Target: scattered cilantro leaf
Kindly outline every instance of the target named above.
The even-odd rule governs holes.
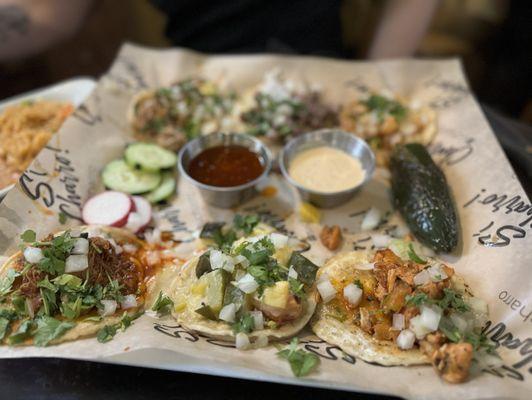
[[[448,288],[443,288],[444,296],[437,304],[443,309],[451,308],[457,311],[462,312],[466,312],[470,310],[469,306],[464,300],[461,294],[452,289]]]
[[[412,243],[409,243],[408,248],[408,256],[410,259],[411,260],[419,264],[426,264],[427,262],[427,261],[418,256],[415,251]]]
[[[411,295],[407,295],[405,299],[406,299],[406,304],[418,307],[420,307],[424,304],[429,302],[430,300],[427,294],[425,293],[418,293]]]
[[[24,320],[19,326],[16,332],[10,335],[7,339],[8,345],[16,345],[22,343],[26,340],[31,336],[34,325],[33,321],[29,320]]]
[[[20,237],[25,243],[30,243],[35,242],[36,238],[36,233],[32,230],[27,230],[21,234]]]
[[[244,314],[232,325],[232,329],[235,334],[242,332],[248,334],[252,332],[254,328],[254,319],[252,315],[248,314]]]
[[[13,269],[9,269],[6,274],[0,281],[0,298],[4,297],[5,296],[11,292],[12,288],[12,286],[16,278],[17,277],[21,274]]]
[[[151,309],[156,312],[160,316],[166,315],[170,313],[174,304],[174,303],[171,298],[167,296],[161,291],[160,291],[156,300]]]
[[[319,362],[319,358],[314,354],[301,349],[297,349],[298,343],[298,338],[293,338],[288,348],[282,350],[277,353],[278,356],[288,361],[290,365],[291,369],[293,373],[296,377],[300,377],[308,375],[313,370],[318,366]]]
[[[60,321],[54,318],[47,316],[43,316],[38,319],[37,324],[37,328],[35,332],[34,341],[35,346],[46,346],[53,340],[63,336],[66,332],[74,327],[75,323],[72,322]]]
[[[105,343],[111,340],[116,335],[117,331],[117,326],[115,325],[105,325],[104,327],[99,330],[97,334],[97,338],[98,342],[103,343]]]
[[[62,212],[61,211],[58,215],[58,219],[60,224],[64,224],[66,223],[68,218],[66,214]]]
[[[251,234],[253,230],[257,225],[260,221],[259,215],[254,214],[245,216],[239,215],[241,214],[236,214],[233,220],[233,224],[236,229],[243,231],[243,233],[247,235]]]
[[[290,292],[295,296],[301,299],[305,298],[306,294],[304,288],[304,284],[296,279],[292,278],[288,279],[289,284]]]

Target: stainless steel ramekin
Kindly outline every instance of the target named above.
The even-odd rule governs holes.
[[[181,175],[191,182],[194,186],[198,187],[202,196],[207,203],[214,206],[222,208],[229,208],[234,207],[253,197],[256,193],[255,187],[262,181],[266,179],[271,169],[272,156],[268,148],[259,140],[251,136],[243,134],[226,133],[215,133],[199,137],[187,143],[180,151],[178,155],[178,168]],[[221,187],[208,185],[200,182],[192,178],[188,173],[188,166],[191,160],[205,149],[222,145],[238,145],[243,146],[256,153],[264,169],[261,175],[252,181],[241,185],[230,187]]]
[[[286,144],[279,156],[279,162],[282,173],[287,181],[297,188],[303,200],[322,208],[331,208],[344,203],[351,199],[357,191],[371,179],[375,168],[375,155],[367,143],[363,140],[352,134],[336,129],[323,129],[304,134],[295,138]],[[320,146],[330,146],[341,150],[359,160],[365,173],[365,178],[360,184],[352,188],[342,191],[330,193],[311,190],[294,181],[290,176],[288,172],[290,164],[296,154],[301,151]]]

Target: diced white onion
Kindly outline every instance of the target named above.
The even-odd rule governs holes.
[[[429,282],[430,280],[430,276],[427,270],[422,270],[422,271],[415,275],[413,279],[414,284],[417,285],[423,285]]]
[[[435,257],[436,253],[431,249],[425,246],[420,246],[421,248],[421,253],[426,257]]]
[[[437,265],[435,266],[430,266],[430,267],[426,269],[432,281],[435,282],[441,281],[449,277],[447,275],[441,267],[441,265]]]
[[[317,284],[317,288],[324,303],[326,303],[333,299],[336,295],[336,290],[330,281],[328,279],[322,281]]]
[[[145,240],[150,244],[155,244],[161,242],[161,231],[157,228],[152,229],[154,230],[149,231],[149,230],[144,233]]]
[[[423,339],[427,334],[431,332],[431,330],[424,326],[421,322],[421,316],[419,315],[415,317],[410,319],[409,324],[409,328],[415,335],[417,339]]]
[[[116,253],[117,254],[123,253],[122,252],[123,250],[121,246],[117,244],[115,240],[112,238],[108,238],[109,243],[112,245]]]
[[[316,282],[319,283],[324,281],[328,281],[329,279],[329,275],[326,273],[322,273],[318,278]]]
[[[442,313],[442,310],[438,306],[432,305],[433,306],[421,305],[420,323],[432,332],[437,330],[438,328]]]
[[[387,247],[390,242],[392,238],[390,236],[383,234],[373,234],[371,236],[374,246],[378,248],[382,248]]]
[[[275,232],[270,234],[270,239],[275,248],[279,249],[287,246],[289,237],[286,236]]]
[[[71,255],[67,257],[65,264],[65,273],[67,273],[78,272],[83,271],[88,268],[88,256],[86,255]]]
[[[362,263],[354,265],[355,269],[364,270],[373,270],[375,266],[375,263]]]
[[[264,334],[260,334],[262,335],[258,335],[254,345],[255,348],[262,348],[267,346],[269,341],[268,336]]]
[[[116,311],[117,307],[117,302],[114,300],[101,300],[102,305],[104,306],[104,310],[99,310],[100,315],[105,316],[113,315]]]
[[[401,331],[396,340],[397,346],[403,350],[407,350],[413,348],[414,342],[415,344],[416,337],[415,333],[410,330],[406,329]]]
[[[247,294],[255,292],[258,288],[259,286],[257,282],[255,280],[253,276],[248,273],[241,278],[237,281],[237,287],[245,293]]]
[[[125,252],[130,253],[134,253],[137,251],[138,247],[132,244],[127,243],[122,246],[122,247]]]
[[[41,249],[36,247],[28,247],[24,250],[23,254],[25,259],[28,263],[35,264],[39,263],[42,258],[43,258],[43,254]]]
[[[236,335],[235,342],[236,348],[239,350],[245,350],[249,348],[250,346],[250,342],[248,337],[245,333],[241,332]]]
[[[361,289],[356,285],[352,283],[351,283],[344,287],[343,294],[350,304],[355,306],[358,305],[362,297],[363,293],[362,289]]]
[[[89,246],[89,242],[87,239],[83,238],[77,238],[79,239],[75,239],[74,245],[71,251],[71,254],[81,255],[85,255],[88,254]]]
[[[250,313],[254,320],[254,330],[260,330],[264,328],[264,320],[263,313],[260,311],[252,311]]]
[[[450,316],[450,319],[461,334],[465,333],[468,329],[468,325],[469,325],[466,319],[462,316],[456,313],[452,313]]]
[[[393,321],[392,325],[393,329],[398,330],[403,330],[405,327],[405,319],[404,314],[396,313],[394,313],[393,316],[392,321]]]
[[[236,307],[235,303],[230,303],[222,308],[219,313],[219,319],[231,323],[235,321]]]
[[[487,303],[483,300],[479,298],[475,297],[470,297],[470,298],[466,300],[466,301],[471,308],[475,313],[486,314],[488,313],[488,307]]]
[[[290,267],[288,271],[288,277],[291,278],[296,279],[298,278],[298,274],[296,270],[292,267],[294,266],[290,266]]]
[[[239,264],[243,266],[245,268],[249,267],[250,264],[248,259],[242,255],[238,255],[232,258],[235,265]]]
[[[365,215],[361,225],[361,229],[364,230],[369,230],[373,229],[378,226],[381,219],[381,211],[374,207],[372,207]]]
[[[126,309],[137,307],[137,302],[136,298],[134,294],[130,294],[125,296],[124,297],[120,304],[121,304],[121,308],[125,310]]]
[[[210,263],[212,269],[219,269],[221,268],[231,273],[234,271],[234,263],[233,258],[229,256],[218,250],[210,250]]]

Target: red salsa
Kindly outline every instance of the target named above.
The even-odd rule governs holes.
[[[254,152],[243,146],[237,145],[229,145],[225,146],[217,146],[210,148],[204,150],[192,159],[188,167],[188,173],[194,179],[202,183],[213,186],[224,187],[229,187],[241,185],[249,182],[260,176],[264,170],[258,155]]]

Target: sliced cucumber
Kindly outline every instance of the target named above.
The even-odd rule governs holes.
[[[128,146],[125,151],[125,159],[128,164],[133,167],[137,167],[137,166],[146,171],[158,171],[162,169],[170,168],[175,166],[177,162],[177,158],[176,154],[157,145],[149,143],[137,142],[139,143],[134,143]]]
[[[166,199],[170,197],[174,194],[176,186],[176,182],[173,173],[169,172],[164,172],[162,175],[162,180],[158,187],[153,190],[145,195],[145,198],[150,202],[154,204]]]
[[[124,160],[120,159],[107,164],[102,173],[102,180],[107,188],[131,194],[139,194],[148,192],[156,188],[161,183],[161,174],[158,172],[148,172],[134,169],[127,164]]]

